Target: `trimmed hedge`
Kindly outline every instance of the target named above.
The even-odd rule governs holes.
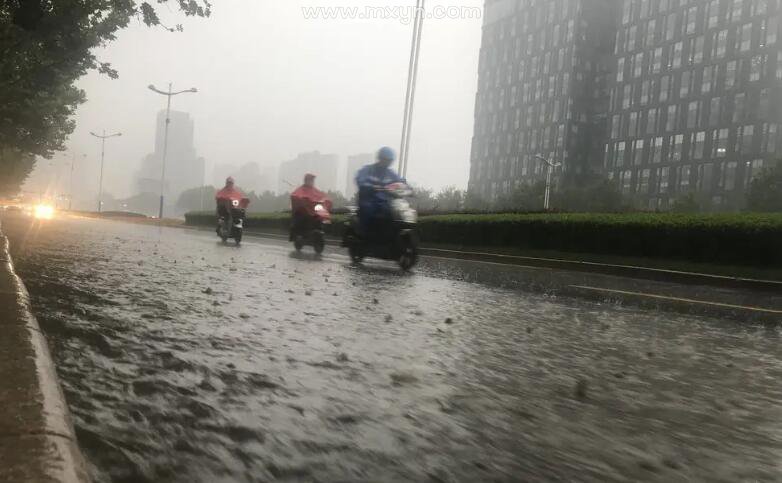
[[[248,213],[244,224],[245,228],[262,230],[287,231],[290,226],[290,213]],[[185,214],[185,221],[187,225],[198,226],[209,226],[216,225],[216,216],[214,212],[191,212]],[[328,235],[337,236],[341,236],[343,223],[347,219],[347,215],[332,215],[332,224],[326,226],[325,230]]]
[[[437,215],[420,217],[419,232],[423,243],[439,243],[452,245],[489,247],[496,246],[526,249],[545,250],[684,260],[696,262],[755,265],[769,267],[782,267],[782,214],[713,214],[634,213],[630,214],[555,214]],[[245,225],[249,228],[288,230],[290,215],[285,213],[271,214],[250,214]],[[186,215],[187,223],[193,225],[214,224],[214,213],[191,213]],[[343,216],[336,216],[329,234],[340,235]]]

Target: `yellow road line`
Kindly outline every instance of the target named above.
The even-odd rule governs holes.
[[[681,302],[727,308],[745,310],[762,313],[778,315],[782,315],[782,310],[769,309],[765,308],[738,305],[707,301],[660,295],[603,288],[586,286],[571,285],[568,287],[598,292],[606,292],[626,295],[630,295],[643,297],[662,300]]]

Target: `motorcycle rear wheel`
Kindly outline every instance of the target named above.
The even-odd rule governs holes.
[[[348,252],[351,259],[353,263],[360,263],[364,260],[365,256],[362,249],[355,245],[350,245],[348,248]]]
[[[325,246],[325,241],[323,236],[321,233],[317,233],[314,237],[313,243],[313,247],[316,254],[322,254],[324,250]]]
[[[400,256],[398,260],[398,263],[401,269],[405,271],[409,271],[411,269],[417,264],[418,258],[418,250],[416,246],[412,243],[408,241],[403,245]]]

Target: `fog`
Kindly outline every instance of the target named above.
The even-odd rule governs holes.
[[[97,192],[100,145],[88,132],[123,132],[123,137],[107,140],[104,190],[120,198],[136,194],[134,178],[144,156],[153,151],[156,114],[165,107],[165,98],[146,89],[152,83],[163,89],[171,81],[175,90],[196,87],[200,92],[173,97],[172,109],[188,112],[195,122],[195,149],[206,161],[206,182],[211,183],[223,173],[212,173],[215,165],[256,163],[263,167],[295,158],[298,153],[315,150],[339,155],[343,167],[348,155],[373,151],[382,145],[399,146],[412,28],[408,16],[415,1],[374,2],[370,5],[407,6],[402,18],[372,19],[306,19],[302,7],[335,5],[327,0],[223,0],[215,3],[210,19],[186,19],[164,6],[160,8],[161,19],[167,26],[182,23],[185,31],[172,33],[160,28],[148,28],[137,22],[119,34],[118,39],[97,52],[99,60],[109,62],[121,74],[117,81],[92,71],[78,82],[89,98],[76,115],[77,128],[68,142],[68,151],[55,157],[54,163],[42,160],[25,189],[34,190],[58,180],[58,190],[67,190],[69,161],[73,153],[78,154],[74,180],[75,199],[88,199]],[[449,185],[467,187],[481,25],[476,15],[463,15],[459,18],[428,19],[424,26],[408,177],[414,183],[436,189]],[[454,2],[429,0],[428,9],[458,5]],[[458,6],[481,7],[480,0],[463,0]],[[365,7],[366,3],[349,0],[339,5]]]

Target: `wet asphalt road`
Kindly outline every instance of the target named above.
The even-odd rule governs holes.
[[[34,308],[50,344],[94,479],[99,482],[390,481],[782,481],[782,354],[780,328],[625,308],[541,295],[513,288],[513,269],[480,268],[496,275],[469,282],[477,264],[436,261],[407,276],[385,262],[354,267],[332,247],[323,259],[295,254],[284,243],[248,239],[241,248],[220,245],[212,233],[81,219],[54,221],[36,226],[17,218],[4,221],[18,269],[32,295]]]

